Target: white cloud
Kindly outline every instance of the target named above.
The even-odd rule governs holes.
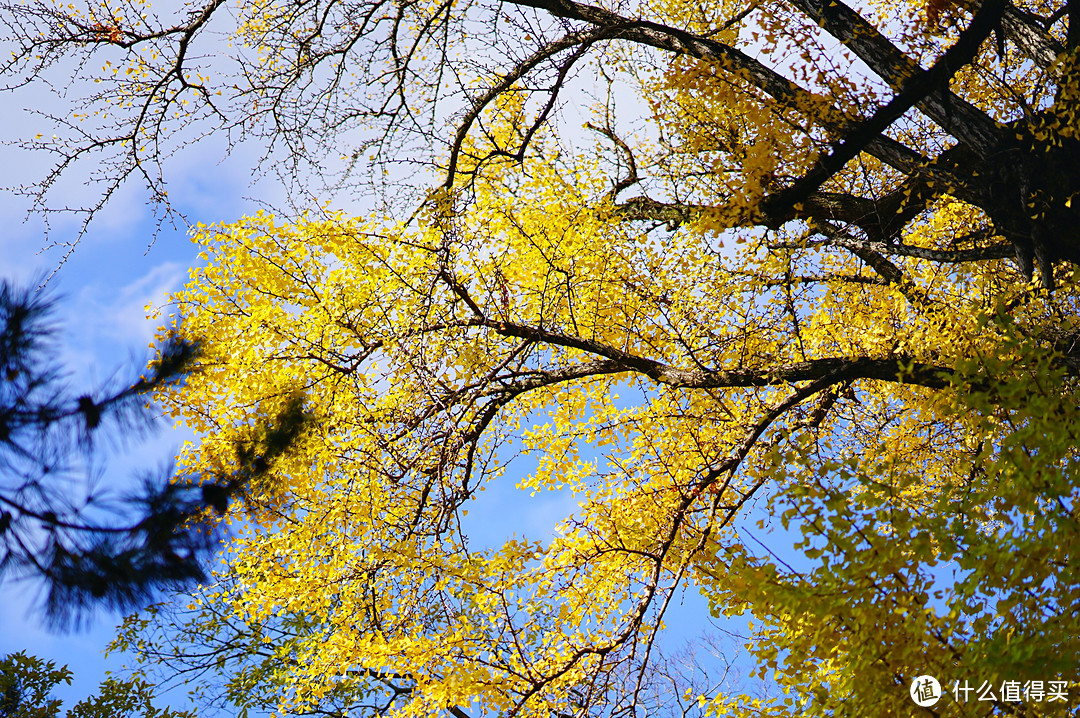
[[[187,267],[177,262],[166,260],[120,288],[114,290],[96,283],[84,286],[81,290],[71,316],[84,331],[84,338],[92,341],[98,339],[111,340],[115,343],[144,346],[152,340],[159,322],[147,318],[146,306],[161,307],[166,303],[168,293],[179,287],[186,275]]]

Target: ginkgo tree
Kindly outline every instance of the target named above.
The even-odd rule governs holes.
[[[700,711],[710,715],[1071,715],[1080,693],[1078,510],[1080,215],[1080,11],[1073,2],[844,3],[837,0],[593,3],[570,0],[213,2],[164,22],[136,4],[73,6],[34,1],[5,8],[20,44],[5,71],[33,83],[64,57],[110,57],[84,117],[62,118],[79,135],[56,140],[61,162],[34,195],[46,206],[53,180],[100,152],[107,194],[136,175],[164,202],[164,180],[148,170],[190,126],[262,136],[292,178],[330,153],[345,176],[323,177],[342,188],[361,166],[386,170],[382,206],[362,217],[318,208],[292,218],[261,214],[195,231],[205,262],[176,297],[186,336],[204,346],[199,373],[162,398],[203,437],[181,457],[193,476],[222,473],[259,414],[300,400],[316,425],[268,466],[269,479],[248,488],[218,582],[197,595],[185,613],[133,617],[119,642],[196,678],[216,671],[226,683],[219,700],[286,713],[556,717]],[[780,692],[770,699],[672,677],[655,646],[687,587],[705,595],[712,616],[752,616],[749,651]],[[470,538],[483,523],[484,489],[504,483],[572,496],[576,506],[545,536],[512,537],[493,549]],[[200,57],[227,20],[236,74]],[[924,674],[939,679],[944,696],[922,708],[908,696]],[[799,560],[781,545],[793,531]]]

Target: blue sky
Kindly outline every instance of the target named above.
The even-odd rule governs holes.
[[[124,187],[90,227],[78,246],[50,281],[49,290],[56,301],[61,361],[73,390],[97,386],[119,374],[127,377],[147,356],[157,326],[146,318],[145,305],[163,306],[168,292],[180,288],[197,254],[184,226],[163,225],[154,241],[156,223],[137,186]],[[93,692],[107,670],[119,669],[124,660],[119,655],[103,661],[102,653],[121,617],[99,612],[89,631],[57,635],[44,630],[39,614],[31,610],[40,588],[31,582],[0,583],[0,655],[20,650],[64,664],[74,672],[73,686],[56,691],[69,705]],[[178,207],[196,221],[230,221],[257,208],[249,197],[251,156],[242,151],[221,163],[222,149],[209,143],[175,159],[171,194]],[[45,232],[41,217],[26,217],[27,201],[6,191],[0,194],[0,221],[7,231],[0,233],[0,277],[26,286],[57,269],[65,251],[62,246],[43,251]],[[154,470],[167,463],[187,434],[162,422],[162,430],[143,441],[116,447],[108,458],[106,480],[123,484],[134,481],[140,470]],[[43,158],[10,146],[0,146],[0,167],[5,167],[4,186],[31,180],[45,168]],[[19,95],[0,105],[0,139],[7,140],[26,134],[36,121],[20,110],[35,98]],[[77,236],[78,226],[74,219],[53,219],[49,240],[64,243]],[[93,189],[72,185],[70,203],[92,197]],[[272,198],[273,188],[258,188]]]

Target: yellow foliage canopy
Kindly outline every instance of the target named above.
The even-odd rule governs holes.
[[[313,424],[296,447],[273,462],[274,482],[250,488],[220,586],[208,590],[170,640],[222,646],[233,701],[297,713],[343,706],[389,715],[622,716],[696,700],[703,713],[747,715],[911,715],[909,688],[917,675],[994,685],[996,701],[941,699],[945,714],[1065,715],[1075,708],[1080,640],[1077,481],[1080,265],[1077,35],[1051,4],[990,2],[918,7],[875,1],[860,14],[840,2],[693,3],[675,0],[624,7],[524,0],[496,5],[410,2],[368,9],[397,19],[391,47],[415,38],[416,79],[454,68],[476,85],[440,160],[445,179],[410,220],[317,213],[286,222],[263,214],[197,232],[207,261],[177,297],[185,333],[205,346],[204,368],[166,400],[203,438],[183,456],[191,473],[226,474],[251,420],[301,393]],[[714,616],[753,614],[750,650],[765,674],[790,693],[761,701],[732,689],[706,691],[676,680],[665,690],[653,644],[687,585],[703,592]],[[510,539],[496,548],[474,545],[485,487],[505,483],[570,494],[578,506],[545,536]],[[540,48],[501,74],[486,74],[464,60],[470,32],[536,17]],[[251,5],[241,32],[264,52],[264,84],[284,76],[281,27],[299,28],[306,11],[269,1]],[[608,101],[576,104],[594,131],[574,136],[548,116],[555,101],[528,79],[547,67],[557,92],[572,93],[584,77],[609,83]],[[794,566],[753,540],[765,513],[805,537]],[[1070,700],[1009,700],[1001,685],[1042,681],[1073,691]],[[433,27],[448,28],[442,56],[420,54],[436,37]],[[439,84],[401,84],[429,101]]]

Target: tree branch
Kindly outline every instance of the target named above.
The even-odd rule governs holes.
[[[884,255],[905,256],[943,263],[962,263],[1013,258],[1015,248],[1009,243],[1001,243],[969,249],[953,250],[943,250],[859,239],[853,236],[836,234],[820,240],[813,240],[803,243],[784,243],[771,246],[789,249],[814,246],[835,246],[854,251],[871,251]]]
[[[659,384],[679,388],[722,388],[771,386],[802,381],[812,381],[827,375],[837,374],[841,379],[871,379],[941,388],[948,384],[941,375],[951,373],[950,369],[917,361],[906,355],[878,358],[863,357],[855,358],[844,357],[826,358],[781,364],[771,367],[725,370],[680,369],[658,361],[632,354],[598,342],[514,323],[489,321],[485,324],[500,334],[585,351],[610,360],[591,364],[596,373],[615,373],[623,371],[643,374]]]
[[[784,214],[791,208],[803,202],[864,149],[869,142],[882,133],[895,121],[916,104],[926,112],[928,98],[936,96],[944,97],[950,78],[961,68],[972,60],[981,44],[995,28],[1004,8],[1004,0],[990,0],[981,7],[969,26],[963,31],[955,44],[928,70],[905,80],[902,88],[891,101],[851,131],[840,146],[830,153],[818,159],[813,168],[794,185],[770,196],[763,203],[763,212]],[[980,120],[989,123],[993,129],[992,133],[980,131],[977,137],[966,131],[959,133],[949,127],[953,122],[939,123],[953,134],[984,156],[997,147],[1001,135],[992,121],[979,111]],[[831,13],[852,12],[835,0],[830,0]],[[953,108],[951,98],[949,110],[958,115],[964,115],[963,107]],[[796,4],[812,6],[805,0],[796,0]],[[859,44],[863,41],[852,38],[852,43]],[[961,125],[966,126],[966,118],[961,117]]]
[[[860,15],[839,0],[791,0],[793,4],[848,47],[874,71],[899,92],[891,103],[877,112],[867,123],[875,126],[880,122],[885,122],[879,129],[861,128],[870,137],[880,132],[911,107],[916,106],[928,117],[952,135],[984,157],[990,154],[1000,142],[1000,133],[994,121],[978,108],[950,92],[947,80],[973,58],[980,44],[994,30],[1005,8],[1005,0],[991,0],[984,3],[955,45],[926,72],[921,71],[918,64],[901,51]]]

